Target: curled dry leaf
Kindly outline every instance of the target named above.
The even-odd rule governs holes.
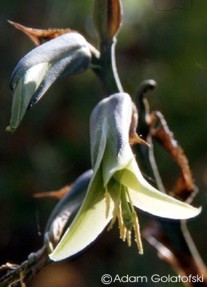
[[[25,26],[15,22],[8,20],[9,23],[17,29],[21,31],[28,36],[33,43],[37,46],[41,44],[46,41],[50,40],[59,36],[67,33],[72,32],[72,30],[68,28],[62,29],[55,28],[53,29],[36,29],[28,27]]]
[[[151,115],[151,127],[150,131],[153,138],[155,139],[160,143],[176,162],[181,170],[181,176],[179,177],[175,187],[173,191],[173,195],[185,201],[187,200],[190,201],[192,196],[197,189],[194,183],[191,170],[189,165],[188,160],[183,150],[179,145],[175,139],[173,134],[170,130],[164,117],[160,112],[153,112]]]

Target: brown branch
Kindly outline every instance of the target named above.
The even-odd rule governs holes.
[[[15,265],[8,263],[0,267],[0,271],[4,271],[5,270],[7,271],[5,275],[3,275],[0,279],[0,287],[16,286],[17,282],[22,287],[26,286],[25,283],[27,282],[34,276],[45,266],[49,263],[48,258],[47,248],[45,244],[43,247],[36,252],[32,253],[28,256],[28,259],[19,265]]]

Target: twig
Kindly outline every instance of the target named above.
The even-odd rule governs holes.
[[[1,271],[2,270],[8,269],[7,273],[3,276],[0,279],[0,287],[11,287],[16,286],[17,282],[18,283],[23,287],[27,285],[24,285],[45,266],[49,263],[48,258],[47,249],[45,245],[43,247],[36,252],[32,253],[28,256],[28,259],[19,265],[15,265],[8,263],[0,267]]]

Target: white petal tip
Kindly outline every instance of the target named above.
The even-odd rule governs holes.
[[[187,220],[193,218],[197,216],[201,213],[202,209],[202,207],[196,208],[192,206],[186,204],[186,206],[182,206],[181,208],[176,208],[177,210],[177,212],[172,211],[174,210],[169,210],[169,213],[166,212],[162,214],[161,212],[160,214],[158,213],[154,215],[164,218],[166,218],[176,220]]]
[[[7,128],[6,126],[6,132],[13,133],[14,133],[16,129],[11,127],[12,126],[8,126]]]
[[[192,212],[190,212],[189,217],[185,218],[188,219],[198,216],[201,212],[202,210],[202,207],[197,207],[199,208],[192,207]]]
[[[50,260],[55,261],[55,262],[63,260],[67,258],[68,256],[67,257],[63,256],[59,256],[55,254],[57,252],[53,252],[50,254],[49,255]]]

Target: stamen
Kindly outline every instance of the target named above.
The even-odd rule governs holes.
[[[118,196],[116,201],[115,202],[115,206],[113,212],[113,217],[111,221],[107,230],[109,231],[110,230],[113,228],[113,224],[114,225],[119,214],[120,197],[121,196]],[[106,198],[106,204],[109,199],[109,195],[110,196],[108,192],[107,188],[106,186],[106,190],[105,194]],[[108,205],[106,209],[108,210],[109,206],[109,202],[108,201]]]
[[[136,242],[139,254],[142,255],[143,253],[143,248],[141,236],[140,227],[137,213],[136,212],[132,203],[128,190],[126,188],[126,193],[128,198],[130,207],[132,211],[133,231],[134,229],[135,242]]]
[[[116,199],[114,208],[113,213],[113,217],[109,225],[108,230],[111,230],[117,219],[120,233],[120,238],[125,242],[126,240],[129,247],[130,247],[132,243],[131,236],[132,238],[132,228],[134,231],[134,235],[139,254],[143,254],[143,248],[142,243],[139,223],[137,214],[132,203],[128,190],[125,186],[121,185],[120,188],[119,193]],[[108,216],[110,200],[110,195],[107,189],[107,187],[105,192],[106,204],[106,213]]]
[[[124,224],[122,213],[122,209],[120,201],[119,203],[118,216],[118,223],[120,231],[120,237],[124,242],[126,239],[126,232],[127,232],[126,228]]]
[[[129,230],[127,230],[127,241],[128,247],[131,247],[131,231]]]
[[[136,211],[133,211],[133,227],[135,235],[135,242],[136,242],[139,254],[142,255],[143,253],[143,248],[141,236],[140,227],[137,214]]]
[[[124,225],[123,227],[123,234],[121,238],[125,243],[127,236],[127,229]]]
[[[110,208],[110,197],[107,187],[105,189],[105,193],[106,207],[106,219],[108,217]]]
[[[117,216],[116,206],[113,211],[113,217],[109,225],[107,231],[108,229],[108,231],[112,229],[115,223]]]

